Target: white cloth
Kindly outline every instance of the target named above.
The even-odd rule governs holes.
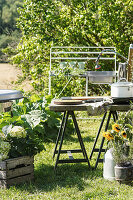
[[[87,111],[88,115],[91,116],[97,116],[102,114],[106,112],[109,108],[109,105],[113,102],[109,99],[108,99],[105,101],[93,103],[86,103]]]

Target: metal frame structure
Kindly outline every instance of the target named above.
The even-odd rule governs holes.
[[[116,48],[114,47],[102,47],[104,46],[98,47],[86,47],[88,46],[82,47],[77,47],[59,46],[55,46],[50,49],[50,62],[49,79],[49,94],[51,94],[51,76],[53,76],[52,69],[52,65],[53,61],[57,60],[61,61],[62,60],[69,62],[68,61],[74,60],[78,62],[82,60],[83,61],[92,60],[96,60],[98,55],[100,54],[103,49],[113,50],[111,53],[110,51],[101,53],[105,55],[110,55],[110,57],[100,57],[100,60],[114,60],[114,69],[115,73],[117,73],[116,66]],[[86,77],[86,96],[88,96],[88,78],[89,74],[84,71],[84,77]],[[95,57],[91,56],[93,55],[97,55]],[[74,56],[77,55],[76,57]],[[111,56],[114,55],[113,57]],[[83,75],[82,76],[83,78]]]

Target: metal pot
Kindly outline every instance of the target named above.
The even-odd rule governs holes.
[[[133,97],[133,83],[126,81],[126,79],[119,79],[121,80],[117,82],[112,84],[111,87],[111,96],[115,98],[128,98]]]

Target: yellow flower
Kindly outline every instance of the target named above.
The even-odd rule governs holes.
[[[123,137],[124,138],[128,137],[127,136],[126,132],[124,131],[122,131],[121,134]]]
[[[108,131],[109,132],[104,132],[103,134],[103,138],[104,137],[108,140],[114,139],[113,135]]]
[[[115,123],[115,124],[112,125],[112,129],[118,133],[120,130],[120,129],[119,125]]]
[[[106,136],[108,132],[104,132],[103,135],[103,137],[107,137]]]

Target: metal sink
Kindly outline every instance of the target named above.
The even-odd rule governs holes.
[[[94,83],[105,84],[112,83],[114,79],[116,76],[116,72],[114,71],[86,71],[86,76],[88,76],[90,82]]]

